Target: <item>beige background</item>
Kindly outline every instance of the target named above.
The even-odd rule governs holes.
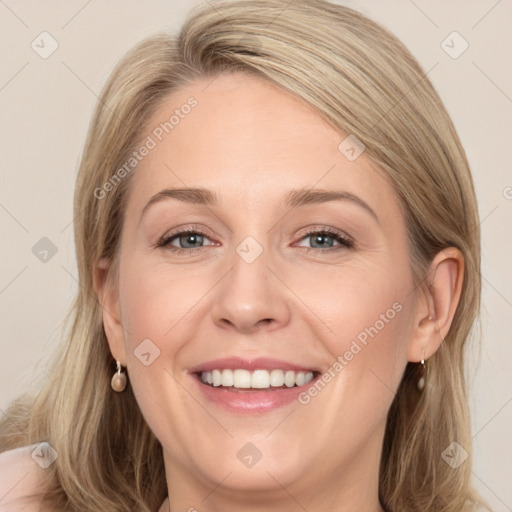
[[[77,288],[72,229],[72,195],[77,166],[96,96],[118,58],[139,39],[161,30],[176,30],[191,7],[206,0],[188,1],[40,1],[2,0],[0,4],[1,64],[0,68],[1,150],[0,226],[1,232],[0,306],[2,315],[0,341],[0,416],[10,401],[26,389],[33,374],[43,370],[61,332],[62,321]],[[478,364],[478,346],[472,347],[475,356],[470,364],[471,404],[474,439],[474,483],[496,511],[512,511],[511,465],[512,388],[511,384],[512,346],[509,339],[512,331],[511,235],[512,191],[512,69],[510,65],[512,0],[395,0],[385,1],[357,0],[344,2],[382,23],[401,38],[429,73],[455,123],[471,163],[476,185],[482,229],[483,269],[482,345]],[[56,51],[44,60],[31,47],[31,43],[45,30],[59,43]],[[455,60],[443,50],[442,41],[455,30],[470,46]],[[45,263],[36,258],[31,249],[43,237],[49,237],[58,252]],[[452,53],[463,48],[464,41],[456,35],[447,39]]]

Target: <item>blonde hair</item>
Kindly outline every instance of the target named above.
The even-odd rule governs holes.
[[[447,112],[423,70],[401,42],[383,28],[352,9],[322,1],[237,0],[202,7],[190,15],[177,38],[161,34],[141,42],[121,60],[105,85],[92,120],[81,162],[75,193],[75,236],[80,288],[74,307],[74,322],[46,383],[33,402],[16,402],[9,412],[11,423],[3,422],[2,448],[48,440],[60,455],[52,468],[54,485],[48,495],[57,508],[70,511],[156,511],[167,493],[161,446],[144,421],[130,387],[122,394],[113,393],[109,383],[115,368],[103,328],[101,308],[93,293],[92,271],[100,258],[115,259],[122,227],[124,204],[130,180],[127,176],[100,200],[94,192],[111,178],[141,141],[148,118],[170,92],[196,79],[240,70],[261,77],[290,92],[309,104],[342,133],[355,135],[366,147],[366,155],[386,172],[398,195],[409,233],[411,265],[419,291],[424,284],[427,268],[436,253],[446,247],[457,247],[465,259],[463,291],[450,331],[428,365],[428,384],[422,394],[416,390],[418,364],[409,363],[389,413],[381,462],[379,493],[382,507],[391,512],[436,510],[442,512],[461,511],[472,494],[470,486],[471,460],[453,470],[440,455],[455,440],[471,454],[471,443],[462,350],[480,309],[480,237],[475,194],[466,156]],[[27,420],[23,435],[7,425]]]

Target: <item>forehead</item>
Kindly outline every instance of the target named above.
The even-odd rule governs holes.
[[[348,160],[338,147],[347,135],[334,128],[304,101],[260,78],[238,73],[221,75],[215,78],[202,78],[175,91],[164,100],[148,121],[144,137],[153,147],[137,166],[133,186],[133,200],[141,208],[144,200],[164,188],[198,186],[216,191],[222,200],[240,201],[242,192],[245,207],[251,207],[247,200],[251,198],[260,205],[264,202],[280,201],[284,190],[302,187],[336,188],[355,193],[363,193],[368,202],[380,200],[384,194],[392,203],[394,194],[382,171],[363,154],[354,161]]]

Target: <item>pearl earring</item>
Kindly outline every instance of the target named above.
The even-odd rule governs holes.
[[[423,357],[421,361],[421,365],[419,372],[419,377],[417,383],[417,388],[420,393],[424,389],[426,381],[426,370],[425,361]]]
[[[127,384],[127,380],[126,373],[121,371],[121,363],[116,360],[117,370],[113,376],[111,382],[111,386],[113,390],[117,392],[121,392],[125,390]]]
[[[421,361],[421,366],[419,370],[419,376],[417,382],[417,387],[418,391],[422,392],[424,388],[426,383],[426,368],[424,356],[423,357]],[[431,320],[433,319],[432,315],[430,312],[428,319]]]

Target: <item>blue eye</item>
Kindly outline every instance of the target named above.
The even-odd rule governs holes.
[[[309,250],[316,250],[320,251],[324,250],[336,250],[343,247],[348,248],[352,248],[354,245],[354,241],[339,233],[326,228],[321,230],[313,230],[308,232],[301,240],[308,239],[310,240],[311,247],[308,247]],[[339,244],[336,247],[335,243]]]
[[[326,247],[330,247],[334,246],[334,244],[335,240],[333,236],[330,236],[326,234],[320,233],[319,234],[313,235],[309,235],[312,244],[317,244],[317,248]],[[315,249],[314,245],[313,246]]]
[[[201,249],[208,245],[219,245],[210,240],[205,233],[194,229],[187,229],[164,237],[157,243],[157,247],[163,247],[179,254],[186,252],[190,252]],[[352,248],[354,245],[354,241],[348,237],[340,233],[329,228],[316,229],[309,231],[300,238],[301,241],[309,239],[311,246],[305,248],[309,251],[323,252],[334,251],[345,248]],[[304,247],[302,244],[298,247]],[[211,243],[204,243],[208,241]]]
[[[205,240],[209,240],[205,234],[195,230],[185,230],[163,238],[158,244],[158,247],[166,247],[174,251],[181,252],[188,249],[189,250],[198,249],[202,248]],[[178,242],[178,246],[172,243],[176,241]],[[207,245],[213,245],[212,243]]]
[[[204,236],[198,233],[192,233],[190,232],[185,234],[180,234],[174,237],[172,237],[178,241],[181,248],[196,248],[197,244],[201,244],[204,240]]]

